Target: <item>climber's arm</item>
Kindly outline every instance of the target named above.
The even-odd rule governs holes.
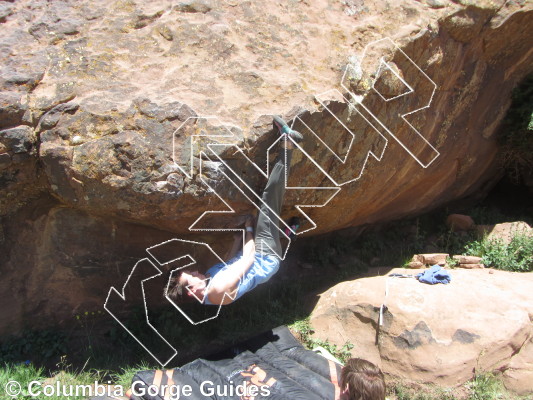
[[[242,231],[240,231],[234,234],[234,240],[231,248],[226,254],[224,260],[227,261],[233,258],[237,253],[242,243]]]
[[[237,261],[230,265],[225,269],[221,271],[213,277],[207,294],[209,301],[213,304],[228,304],[234,301],[230,298],[235,295],[236,291],[241,280],[253,264],[255,259],[255,244],[253,234],[254,233],[246,231],[246,241],[243,250],[243,256]],[[246,226],[249,226],[248,221]]]

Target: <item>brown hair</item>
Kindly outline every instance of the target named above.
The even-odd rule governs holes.
[[[366,360],[358,358],[353,358],[347,361],[341,372],[341,388],[344,392],[348,388],[348,399],[353,400],[385,400],[386,388],[383,373],[376,365]]]
[[[172,281],[169,286],[167,293],[168,297],[175,301],[183,300],[188,296],[183,296],[186,292],[186,287],[188,282],[181,280],[182,275],[184,271],[180,271],[176,277]]]

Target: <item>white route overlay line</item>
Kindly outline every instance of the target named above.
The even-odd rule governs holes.
[[[221,121],[215,116],[197,116],[195,117],[188,117],[172,134],[173,138],[172,145],[172,158],[174,162],[174,165],[178,167],[188,178],[192,179],[193,175],[194,165],[193,161],[194,159],[194,148],[195,138],[203,137],[212,138],[229,138],[234,137],[234,134],[226,127],[231,126],[235,126],[228,124],[220,124],[217,126],[223,126],[228,133],[223,135],[217,134],[206,134],[190,135],[190,170],[189,172],[181,166],[179,162],[176,161],[176,145],[175,136],[177,132],[191,120],[205,119],[206,120],[216,120]]]
[[[334,190],[335,192],[322,204],[313,204],[309,205],[301,204],[293,205],[307,221],[311,224],[311,228],[297,232],[293,231],[289,225],[287,225],[280,217],[279,219],[293,234],[300,235],[316,228],[317,226],[314,222],[302,209],[303,208],[314,207],[319,208],[327,205],[338,193],[341,189],[330,176],[298,143],[289,138],[295,147],[301,151],[324,175],[328,179],[336,186],[314,187],[288,186],[288,179],[287,168],[285,168],[285,189],[308,190]],[[270,150],[277,145],[278,142],[282,140],[281,135],[267,150],[267,161],[269,158]],[[308,128],[315,136],[317,136],[315,132]],[[269,173],[269,163],[267,163],[267,169]],[[291,242],[289,239],[289,245],[287,246],[286,253]],[[281,232],[287,237],[283,231]],[[291,127],[294,126],[294,121]],[[301,121],[298,116],[297,119]],[[266,203],[265,205],[270,209]],[[286,157],[285,162],[286,164]]]
[[[398,98],[409,94],[414,93],[414,89],[393,69],[389,65],[386,61],[384,57],[380,57],[380,64],[377,71],[376,76],[372,83],[372,89],[386,102],[394,100]],[[376,80],[381,76],[382,72],[382,66],[383,66],[396,76],[409,90],[406,92],[388,99],[383,96],[375,87]],[[368,44],[365,48],[365,52],[368,46]]]
[[[206,243],[174,238],[150,247],[145,250],[161,265],[165,265],[187,257],[191,258],[191,262],[183,266],[174,269],[170,271],[167,284],[165,288],[164,297],[194,326],[218,317],[223,303],[219,304],[215,315],[200,321],[195,322],[190,318],[188,314],[183,311],[168,295],[168,291],[174,277],[174,273],[181,269],[187,268],[192,265],[196,264],[196,259],[189,254],[178,257],[165,262],[162,262],[158,260],[151,250],[171,242],[176,241],[198,245],[207,247],[212,254],[219,259],[220,262],[226,265],[226,262],[220,258],[218,254]],[[198,302],[203,303],[205,296],[201,299],[196,296],[190,289],[188,285],[186,288]],[[222,301],[223,302],[226,296],[227,296],[234,300],[229,294],[224,294]],[[206,283],[210,278],[205,279]]]
[[[352,137],[347,151],[343,159],[341,158],[314,132],[309,127],[304,121],[297,117],[302,124],[313,133],[336,158],[344,164],[345,164],[350,154],[355,137],[355,134],[333,113],[321,99],[321,95],[325,98],[326,94],[334,92],[344,99],[350,108],[355,111],[382,137],[385,142],[381,154],[376,154],[370,150],[368,151],[358,176],[354,178],[341,183],[336,181],[336,180],[324,171],[331,180],[338,186],[342,186],[348,183],[353,182],[361,178],[364,172],[369,157],[371,156],[378,161],[381,161],[388,144],[388,139],[361,113],[336,89],[331,89],[319,95],[314,96],[320,104],[337,120]],[[315,165],[317,165],[316,161],[312,160]]]
[[[119,324],[157,361],[164,367],[178,353],[151,324],[149,320],[143,283],[163,273],[147,257],[136,263],[123,286],[121,295],[114,287],[110,288],[104,307]],[[142,293],[147,323],[150,327],[173,351],[173,355],[163,364],[107,307],[108,300],[113,290],[125,302],[125,289],[138,264],[146,259],[159,272],[141,281]],[[362,116],[365,120],[386,142],[380,155],[376,155],[372,151],[368,151],[360,173],[357,177],[349,181],[339,184],[297,143],[291,140],[294,144],[335,186],[331,187],[287,187],[288,180],[285,174],[285,189],[309,189],[313,190],[334,189],[335,191],[322,205],[307,205],[301,204],[293,206],[311,223],[312,228],[302,231],[293,233],[300,234],[316,228],[315,224],[302,209],[306,207],[322,207],[328,204],[335,195],[341,190],[340,186],[358,179],[362,176],[369,156],[373,156],[377,161],[381,160],[388,143],[388,141],[375,126],[335,89],[334,90],[355,110]],[[357,104],[361,106],[425,169],[441,154],[404,118],[408,115],[429,107],[435,93],[437,86],[389,37],[368,44],[363,51],[363,60],[369,46],[383,40],[388,40],[412,62],[416,67],[434,86],[428,105],[401,115],[404,120],[437,154],[428,164],[424,165],[401,142],[362,102],[360,97],[351,92],[343,83],[348,68],[341,79],[341,85],[353,98]],[[160,263],[150,251],[160,246],[175,240],[207,247],[222,263],[226,264],[210,246],[202,242],[197,242],[180,239],[173,239],[145,249],[161,266],[186,257],[190,258],[192,262],[171,271],[165,290],[164,296],[191,324],[196,325],[218,317],[224,300],[220,304],[214,316],[201,321],[194,321],[177,305],[168,297],[168,291],[175,272],[196,263],[195,259],[189,254],[183,255],[172,260]],[[192,179],[194,170],[194,147],[195,139],[199,137],[215,138],[220,137],[230,138],[235,136],[227,127],[232,125],[218,125],[226,128],[228,134],[199,134],[190,136],[190,170],[181,167],[176,160],[175,135],[190,119],[219,119],[209,115],[208,117],[189,117],[173,134],[172,156],[175,164],[185,176]],[[242,231],[244,244],[245,233],[244,229],[210,228],[197,228],[193,227],[207,214],[220,213],[232,214],[236,211],[203,179],[199,179],[227,206],[229,210],[207,210],[189,226],[189,231]],[[223,165],[227,168],[262,202],[262,200],[226,162],[222,159],[212,150],[212,146],[235,146],[252,164],[264,176],[268,176],[269,169],[268,156],[270,149],[282,138],[280,137],[267,150],[267,175],[262,171],[260,167],[247,157],[237,145],[214,143],[207,143],[207,147]],[[354,138],[353,132],[345,126],[317,96],[318,101],[323,105],[352,136],[349,148],[343,160],[306,124],[298,116],[293,120],[292,127],[297,119],[340,161],[344,164],[350,152]],[[374,86],[373,81],[372,89],[387,102],[394,99],[414,92],[411,86],[406,83],[383,59],[379,60],[399,78],[410,91],[390,99],[385,99]],[[230,180],[234,185],[255,207],[260,208],[234,182],[221,168],[220,172]],[[289,240],[288,251],[291,241],[281,228],[281,233]],[[202,157],[200,157],[200,174],[203,166]],[[205,152],[200,152],[200,156],[204,156],[211,160]],[[278,216],[279,220],[288,228],[287,224]],[[224,299],[227,294],[233,301],[234,297],[225,292]],[[193,296],[202,304],[203,299]]]
[[[195,225],[207,215],[212,214],[219,214],[223,213],[228,214],[236,214],[235,210],[230,205],[227,201],[225,201],[209,183],[202,178],[200,178],[201,182],[205,184],[223,203],[228,209],[226,210],[206,210],[188,227],[189,231],[232,232],[241,232],[243,248],[245,243],[245,230],[241,228],[196,228]],[[251,199],[243,192],[225,172],[221,169],[219,172],[227,178],[228,180],[250,203],[255,205]],[[219,313],[225,298],[227,297],[234,301],[238,290],[244,277],[244,273],[243,276],[239,279],[239,283],[235,295],[233,296],[226,292],[217,311],[217,317]],[[200,153],[210,161],[212,161],[206,153],[202,152]],[[202,304],[205,298],[201,300],[193,294],[194,297]],[[202,175],[203,162],[200,165],[200,175]],[[217,254],[217,256],[226,267],[227,263],[223,261]],[[218,155],[217,158],[227,165]],[[242,150],[236,146],[238,150],[242,152]],[[253,166],[258,166],[252,162]],[[264,176],[264,171],[260,171]],[[230,147],[235,145],[226,145]],[[188,316],[187,319],[191,320]],[[206,244],[210,249],[210,246]],[[250,159],[245,156],[248,160]],[[210,145],[208,144],[208,149]],[[172,303],[174,302],[170,299]]]
[[[287,168],[285,168],[285,189],[302,190],[334,190],[335,192],[322,204],[313,204],[309,205],[303,204],[295,204],[294,207],[312,224],[312,228],[308,229],[304,231],[294,232],[288,224],[279,216],[278,217],[280,223],[294,234],[301,234],[317,227],[314,221],[301,209],[305,207],[322,207],[328,204],[331,200],[340,190],[339,186],[311,187],[288,186]],[[254,196],[254,200],[253,200],[237,186],[235,186],[255,207],[259,211],[262,204],[271,211],[273,211],[271,207],[263,201],[261,196],[255,193],[255,192],[241,177],[214,152],[219,161],[223,163],[226,167],[248,190]],[[207,145],[210,150],[212,146],[232,146],[236,147],[238,152],[244,154],[241,149],[234,145],[212,144]],[[279,143],[282,139],[281,135],[267,150],[267,159],[271,149]],[[314,163],[314,161],[298,144],[289,138],[294,145],[299,149]],[[281,228],[281,232],[289,241],[289,245],[281,259],[284,260],[289,246],[291,242],[289,238]],[[333,183],[335,183],[322,168],[318,166],[322,173]],[[233,181],[225,172],[221,171],[222,174],[228,178],[228,180]],[[275,221],[270,218],[268,219],[273,223],[278,225],[278,221]],[[271,170],[270,169],[269,163],[267,163],[267,171]],[[286,154],[285,156],[285,165],[286,163]],[[283,152],[287,150],[279,150]],[[259,206],[256,202],[260,202]]]
[[[261,207],[256,204],[255,200],[260,202],[272,210],[238,174],[220,157],[213,151],[212,146],[236,147],[236,152],[238,152],[250,162],[263,176],[268,177],[256,164],[245,155],[241,148],[234,144],[227,144],[211,143],[206,145],[212,152],[218,161],[222,163],[256,198],[252,200],[241,188],[236,185],[234,180],[221,168],[219,172],[226,177],[243,196],[253,205],[259,210]],[[200,178],[201,182],[205,184],[223,203],[229,210],[206,210],[187,228],[191,231],[221,231],[236,232],[241,231],[243,238],[243,245],[245,237],[245,230],[236,228],[232,229],[224,228],[197,228],[195,227],[202,218],[208,214],[221,213],[235,214],[235,210],[226,202],[206,180]],[[195,264],[194,258],[189,254],[185,255],[194,261],[171,271],[165,292],[165,297],[191,324],[196,325],[218,317],[223,303],[227,296],[233,301],[236,297],[239,288],[232,297],[230,293],[225,293],[215,315],[200,321],[193,321],[172,299],[168,297],[168,291],[175,272],[188,266]],[[316,225],[301,208],[304,207],[320,207],[326,205],[341,189],[336,186],[331,187],[289,187],[292,189],[331,189],[335,191],[322,205],[294,205],[302,215],[316,227]],[[173,239],[148,248],[147,251],[160,265],[164,265],[182,258],[186,256],[182,256],[163,263],[150,251],[173,240],[201,245],[205,245],[225,266],[226,264],[208,244],[180,239]],[[286,237],[289,243],[284,253],[280,258],[284,260],[291,242],[290,238],[285,234],[284,230],[280,229],[281,234]],[[206,295],[200,299],[186,287],[199,303],[203,303]],[[209,161],[214,161],[205,153],[201,151],[201,161],[205,157]],[[278,143],[282,139],[281,135],[268,150]],[[200,161],[200,176],[202,176],[203,163]],[[292,231],[288,225],[280,218],[279,219],[284,225]],[[261,241],[261,245],[270,248],[267,244]],[[244,277],[244,273],[239,282],[239,287]],[[270,221],[277,224],[279,221]],[[205,279],[206,283],[210,278]],[[323,173],[323,169],[319,167]]]
[[[128,332],[151,356],[164,367],[167,364],[177,355],[177,351],[158,331],[149,321],[148,312],[144,288],[144,282],[162,275],[161,270],[154,265],[147,257],[138,261],[132,269],[122,288],[122,292],[120,293],[113,287],[110,288],[108,295],[104,304],[104,309]],[[137,265],[144,261],[148,261],[154,269],[158,271],[156,274],[142,280],[141,283],[141,287],[142,291],[144,308],[145,312],[147,325],[164,341],[173,352],[172,356],[164,362],[158,359],[128,328],[107,308],[107,304],[112,292],[116,293],[123,301],[126,301],[125,290],[133,273],[135,272]]]
[[[363,103],[360,96],[355,95],[349,88],[344,85],[344,80],[348,71],[347,67],[341,79],[341,85],[352,97],[356,103],[366,110],[396,141],[401,146],[424,168],[427,168],[440,154],[436,148],[405,118],[406,116],[420,111],[429,107],[432,101],[437,88],[436,84],[404,51],[400,49],[390,37],[386,37],[369,43],[364,48],[361,60],[364,60],[366,54],[369,47],[379,42],[388,41],[395,47],[395,49],[403,54],[433,86],[430,99],[426,105],[419,108],[400,115],[400,116],[416,133],[436,154],[426,165],[422,162],[386,127]],[[396,73],[382,57],[380,60],[380,70],[381,64],[385,64],[388,69],[393,72],[404,85],[410,89],[410,91],[394,97],[390,99],[386,99],[375,87],[375,82],[379,79],[379,75],[377,75],[372,84],[372,88],[386,103],[400,97],[413,93],[415,92],[408,83]]]

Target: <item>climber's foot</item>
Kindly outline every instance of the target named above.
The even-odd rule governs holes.
[[[286,135],[296,142],[298,143],[302,141],[304,136],[300,133],[296,131],[291,129],[285,121],[280,117],[276,115],[273,116],[274,122],[274,123],[282,135]]]
[[[296,235],[296,233],[300,226],[300,219],[297,217],[292,217],[287,224],[291,228],[285,228],[285,234],[290,238],[288,239],[293,239]]]

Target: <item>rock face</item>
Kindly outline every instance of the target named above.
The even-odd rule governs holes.
[[[478,225],[477,229],[480,235],[485,236],[490,240],[500,241],[505,244],[509,244],[514,236],[520,235],[527,236],[533,236],[533,229],[526,222],[520,221],[515,222],[511,222],[503,223],[492,225]]]
[[[41,260],[54,260],[56,269],[84,265],[84,254],[76,244],[83,225],[62,243],[62,252],[70,255],[57,260],[54,247],[39,248],[40,232],[26,210],[49,204],[43,215],[55,215],[57,208],[81,213],[96,224],[103,220],[135,225],[144,247],[157,243],[152,230],[171,232],[175,236],[189,234],[189,227],[206,211],[227,211],[227,203],[235,212],[202,220],[201,227],[218,228],[238,224],[240,215],[255,208],[240,191],[247,183],[249,192],[260,191],[266,179],[250,162],[266,170],[267,150],[277,137],[269,113],[284,114],[306,137],[301,150],[295,151],[289,185],[299,188],[287,190],[284,217],[301,212],[294,205],[328,205],[304,209],[317,226],[310,234],[415,215],[459,198],[487,190],[496,177],[497,128],[508,107],[511,90],[532,70],[533,60],[529,39],[533,23],[531,3],[519,1],[448,2],[377,1],[373,2],[311,1],[286,3],[190,1],[68,1],[22,0],[0,4],[0,200],[2,269],[19,268],[11,261],[34,253]],[[39,303],[42,315],[61,315],[81,305],[66,295],[63,311],[53,310],[47,302]],[[33,296],[4,312],[20,315],[38,306]],[[35,233],[34,241],[24,241],[25,233],[10,229],[19,222]],[[97,273],[83,284],[97,287],[106,284]],[[4,332],[22,329],[21,323],[2,326]],[[97,231],[90,231],[84,239],[98,243]],[[243,179],[237,185],[230,182],[231,171]],[[42,234],[59,235],[59,230],[47,230]],[[115,257],[129,257],[118,248]],[[204,240],[214,242],[215,235],[206,235]],[[228,145],[209,148],[209,142]]]
[[[214,201],[197,174],[187,178],[172,160],[184,165],[191,150],[188,137],[172,137],[187,117],[214,115],[236,127],[229,142],[244,146],[256,164],[265,165],[264,150],[273,137],[269,113],[299,114],[296,126],[309,137],[302,147],[339,184],[347,183],[328,207],[314,209],[308,213],[317,224],[316,233],[409,215],[475,192],[494,177],[495,131],[509,103],[509,92],[531,68],[533,56],[527,43],[532,7],[518,2],[503,7],[503,1],[464,6],[451,3],[435,9],[421,3],[399,2],[392,9],[384,2],[353,9],[340,2],[327,6],[321,2],[268,6],[256,3],[173,2],[33,2],[30,9],[23,0],[4,7],[2,47],[2,128],[24,128],[37,141],[35,155],[41,162],[34,175],[46,174],[47,191],[66,205],[95,214],[112,216],[182,233],[194,219]],[[292,179],[300,184],[324,186],[326,178],[301,153],[295,157]],[[20,192],[25,177],[13,177],[4,184],[6,191],[16,193],[16,200],[2,199],[1,214],[6,215],[35,193]],[[344,86],[364,96],[364,108],[351,106],[324,91],[341,88],[341,78],[346,71]],[[315,204],[314,193],[294,190],[287,194],[287,212],[296,204]],[[370,47],[364,60],[358,60],[367,43],[393,35],[400,48]],[[237,166],[250,177],[254,188],[260,188],[263,178],[255,177],[250,165],[237,159]],[[4,175],[14,174],[18,165],[3,155]],[[372,17],[378,13],[387,13],[387,22],[376,31]],[[430,105],[407,119],[416,130],[397,116]],[[364,121],[366,109],[376,116],[374,128]],[[215,135],[217,123],[204,125],[205,134]],[[2,141],[9,156],[16,151],[12,141]],[[240,203],[236,193],[226,193],[228,203]],[[402,96],[408,84],[418,95]],[[327,210],[343,208],[342,219]],[[231,150],[224,150],[220,157],[231,160]],[[389,65],[377,62],[384,55]]]
[[[109,289],[113,285],[120,288],[136,261],[146,256],[144,234],[160,240],[170,239],[168,233],[131,224],[96,218],[85,213],[58,205],[52,198],[31,208],[23,208],[17,219],[3,223],[3,244],[8,248],[24,247],[25,251],[11,251],[8,257],[2,261],[2,279],[0,283],[0,291],[4,296],[0,322],[3,334],[12,333],[21,328],[43,326],[59,326],[71,324],[77,314],[101,310]]]
[[[341,283],[323,293],[311,316],[311,324],[317,337],[342,346],[347,340],[355,345],[351,355],[368,359],[379,364],[386,373],[418,381],[449,385],[461,384],[472,377],[474,369],[488,371],[497,370],[502,372],[507,387],[523,394],[532,393],[531,378],[533,323],[533,293],[530,289],[533,282],[533,273],[513,273],[495,270],[452,270],[452,283],[445,285],[425,285],[414,279],[379,276]],[[384,302],[388,308],[383,315],[383,324],[378,327],[379,309]],[[390,272],[411,273],[404,269],[396,269]],[[384,296],[388,284],[388,297]]]

